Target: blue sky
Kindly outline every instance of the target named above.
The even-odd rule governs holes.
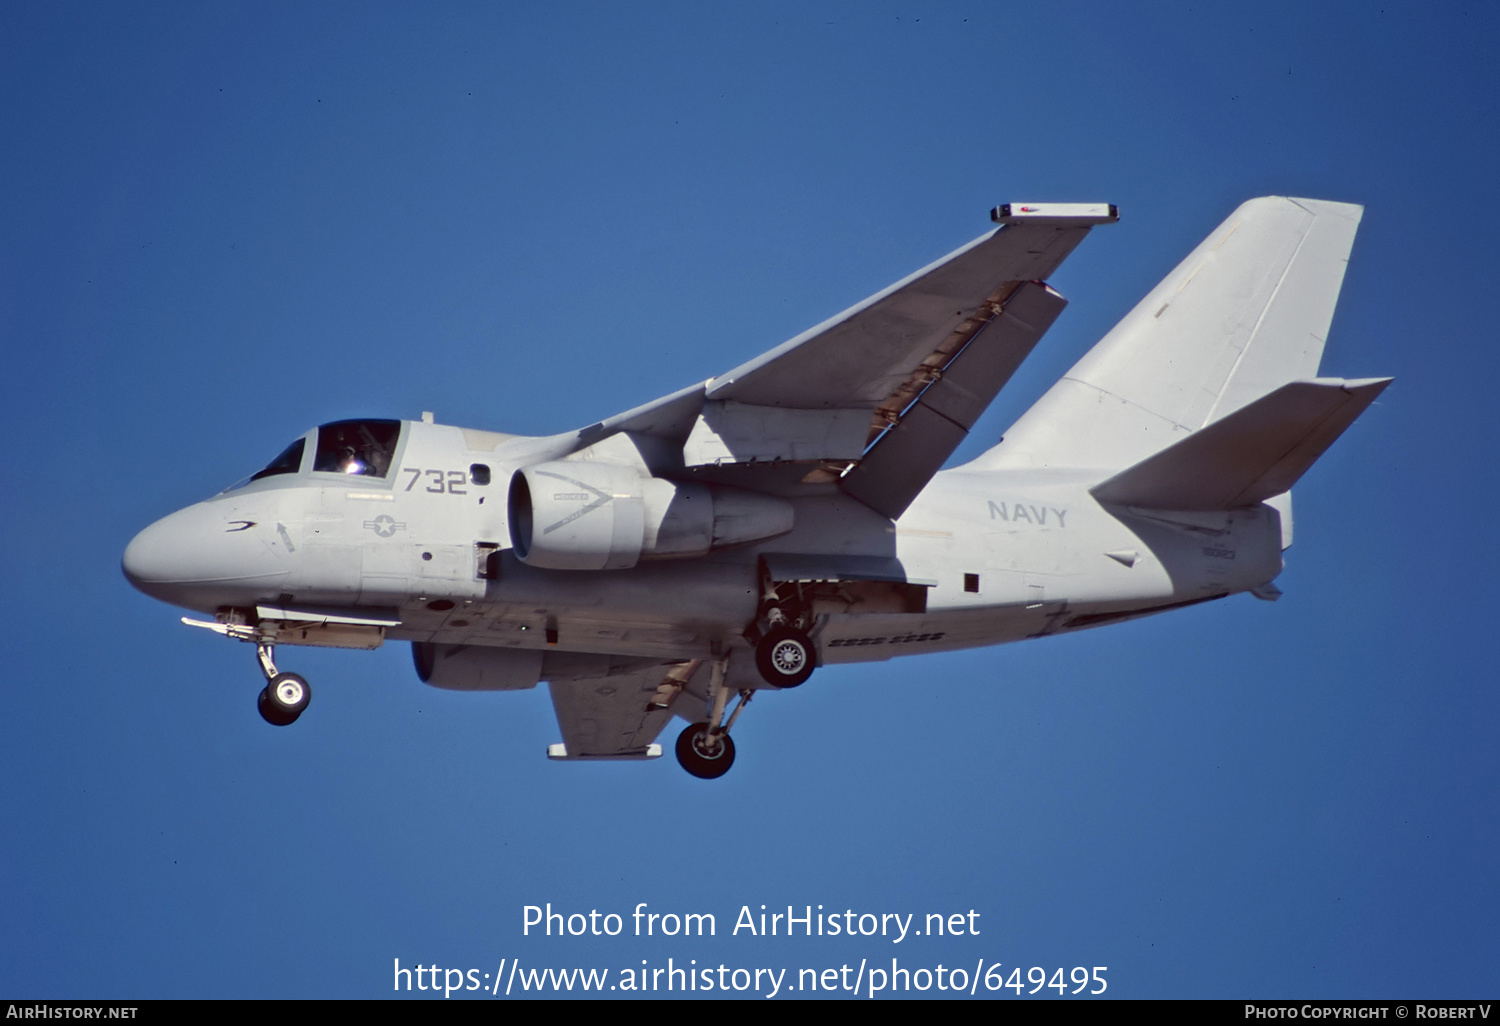
[[[1494,240],[1500,16],[1487,4],[1197,4],[393,5],[15,5],[0,10],[0,336],[7,475],[0,502],[8,638],[0,797],[0,994],[32,997],[379,997],[391,993],[392,961],[464,969],[678,965],[836,969],[839,965],[1107,967],[1111,997],[1493,996],[1500,945],[1500,779],[1494,639]],[[130,590],[117,561],[136,530],[259,467],[308,426],[348,416],[402,416],[539,435],[583,425],[743,362],[982,232],[995,202],[1041,199],[1114,201],[1122,221],[1094,233],[1052,281],[1073,303],[956,457],[972,458],[1243,199],[1276,192],[1366,204],[1323,373],[1397,381],[1297,488],[1297,538],[1274,605],[1244,596],[1132,624],[1011,647],[822,670],[805,689],[758,700],[736,728],[740,761],[720,782],[694,781],[671,763],[551,765],[542,754],[557,732],[545,694],[440,693],[417,682],[404,644],[372,653],[286,652],[318,694],[295,729],[269,729],[253,711],[260,680],[250,649],[179,625],[176,612]],[[741,905],[881,913],[979,912],[979,936],[890,940],[728,936]],[[715,939],[524,938],[522,906],[548,903],[563,911],[715,913]]]

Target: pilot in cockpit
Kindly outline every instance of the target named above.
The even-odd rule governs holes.
[[[400,422],[384,420],[338,421],[319,427],[313,471],[331,472],[351,476],[382,478],[386,476],[399,435]]]
[[[336,465],[338,472],[347,474],[366,475],[373,473],[367,463],[361,459],[353,446],[345,445],[340,450]]]

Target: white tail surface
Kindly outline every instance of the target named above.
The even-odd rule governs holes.
[[[1090,490],[1098,500],[1119,505],[1166,510],[1208,511],[1227,510],[1281,497],[1384,390],[1391,378],[1350,381],[1327,379],[1290,383],[1191,434],[1175,444],[1118,473]]]
[[[1121,469],[1133,465],[1290,382],[1315,378],[1362,209],[1359,205],[1269,196],[1244,203],[1065,375],[1007,433],[1003,442],[970,465],[975,469],[1066,467]]]

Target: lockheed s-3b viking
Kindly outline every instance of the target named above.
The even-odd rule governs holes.
[[[1000,227],[782,345],[722,375],[573,432],[540,438],[396,419],[345,420],[312,429],[245,482],[150,525],[125,550],[123,570],[138,590],[208,617],[184,621],[255,645],[266,681],[258,709],[270,724],[291,725],[308,707],[308,682],[277,667],[277,646],[316,645],[372,650],[388,640],[410,641],[420,680],[452,690],[522,690],[547,681],[563,740],[547,750],[557,760],[658,757],[657,737],[674,714],[686,720],[675,754],[690,774],[716,778],[734,761],[733,724],[760,690],[799,687],[821,666],[984,646],[1102,625],[1245,592],[1271,600],[1292,530],[1289,489],[1390,382],[1318,378],[1318,366],[1362,208],[1333,202],[1271,197],[1245,202],[979,458],[939,471],[1066,304],[1045,281],[1093,227],[1118,220],[1109,204],[1008,204],[992,212]]]

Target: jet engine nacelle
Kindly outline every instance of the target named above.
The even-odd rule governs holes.
[[[643,560],[698,557],[716,548],[774,537],[792,530],[795,515],[791,504],[779,498],[731,488],[679,483],[642,475],[629,466],[599,462],[559,461],[525,467],[513,474],[509,494],[509,520],[512,545],[517,557],[528,565],[549,569],[581,570],[626,569]]]
[[[535,687],[543,673],[544,652],[534,650],[413,642],[413,659],[419,678],[430,686],[450,690],[476,691],[485,690],[517,690]]]

